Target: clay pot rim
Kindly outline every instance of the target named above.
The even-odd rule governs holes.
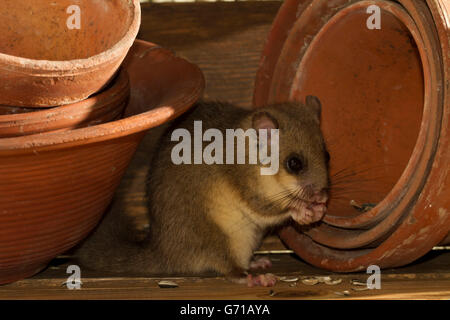
[[[187,110],[201,95],[204,88],[205,80],[202,71],[196,65],[174,55],[169,51],[155,44],[141,40],[135,40],[134,45],[147,46],[149,50],[158,49],[164,51],[165,55],[173,57],[188,65],[192,68],[192,84],[193,90],[188,97],[183,97],[175,103],[171,105],[159,105],[149,110],[115,121],[89,127],[60,132],[52,132],[0,139],[0,156],[12,155],[16,156],[20,153],[34,153],[62,148],[73,147],[81,145],[115,139],[121,137],[144,131],[168,121],[174,117]]]
[[[313,265],[333,271],[346,272],[362,270],[370,264],[376,264],[382,267],[392,267],[404,265],[413,261],[427,252],[435,245],[444,238],[448,231],[445,227],[450,225],[450,215],[445,209],[437,211],[437,208],[447,208],[450,201],[442,187],[450,182],[450,175],[443,173],[441,169],[446,166],[450,152],[448,147],[449,141],[447,126],[449,116],[448,107],[449,90],[432,90],[430,86],[427,91],[430,96],[424,100],[424,108],[432,109],[437,112],[432,119],[437,125],[432,129],[440,135],[433,152],[423,186],[410,211],[405,214],[397,228],[385,239],[374,248],[367,249],[347,250],[333,249],[316,242],[312,238],[289,227],[282,230],[280,235],[284,242],[300,256]],[[448,32],[448,24],[449,8],[442,6],[441,0],[427,0],[427,2],[414,2],[410,0],[399,0],[402,6],[412,18],[420,31],[420,36],[427,46],[426,56],[430,63],[428,72],[432,75],[430,81],[425,81],[425,86],[433,84],[445,89],[444,82],[449,73],[447,66],[449,61],[444,54],[449,51]],[[254,103],[255,107],[260,106],[266,97],[261,93],[261,89],[267,89],[273,84],[264,79],[264,74],[271,74],[276,65],[271,61],[263,61],[267,57],[272,60],[279,58],[280,50],[275,44],[267,42],[255,86]],[[288,33],[280,35],[280,30],[284,30],[289,19],[286,15],[293,14],[283,9],[288,6],[298,6],[301,0],[288,0],[283,5],[270,33],[277,33],[285,43]],[[435,198],[432,207],[430,203],[430,196],[440,194],[440,198]],[[426,66],[422,65],[426,74]]]
[[[416,175],[422,161],[421,155],[424,150],[429,130],[430,119],[433,106],[430,103],[430,98],[426,99],[431,89],[429,82],[431,78],[426,76],[430,69],[430,58],[425,49],[426,46],[422,38],[419,30],[413,19],[408,13],[403,6],[396,3],[385,2],[384,0],[363,0],[351,4],[342,9],[330,18],[320,30],[311,42],[302,58],[295,76],[292,87],[295,87],[300,75],[301,66],[305,64],[314,47],[319,41],[320,34],[327,31],[333,22],[350,14],[361,8],[365,8],[372,4],[378,5],[381,9],[386,11],[395,16],[407,29],[416,44],[420,57],[422,72],[424,76],[424,101],[421,124],[417,135],[416,142],[409,160],[405,166],[401,175],[391,189],[386,193],[381,201],[373,208],[367,212],[351,217],[345,217],[329,215],[325,216],[324,220],[328,225],[343,228],[355,229],[371,225],[374,227],[362,233],[368,237],[357,236],[358,240],[362,242],[365,238],[365,244],[369,243],[374,240],[367,236],[374,233],[376,228],[380,234],[386,229],[381,228],[382,225],[389,225],[399,219],[402,213],[401,210],[394,211],[398,214],[387,216],[394,206],[396,207],[404,202],[406,194],[403,194],[401,186],[408,185],[408,181],[412,181]]]
[[[128,6],[131,12],[131,3],[133,7],[132,13],[133,18],[124,36],[116,43],[105,51],[87,58],[62,61],[42,60],[26,58],[0,53],[0,69],[21,73],[36,75],[61,76],[61,75],[68,76],[76,75],[87,72],[86,71],[108,63],[113,60],[120,58],[123,53],[123,49],[131,47],[138,33],[141,21],[141,9],[139,0],[133,0],[131,1],[123,0],[128,2]]]
[[[294,76],[293,81],[290,85],[290,90],[294,87],[301,72],[301,65],[304,64],[311,52],[311,48],[315,46],[318,42],[321,34],[329,29],[333,22],[349,14],[362,7],[367,7],[372,4],[376,4],[388,12],[394,15],[408,30],[417,45],[420,56],[422,67],[424,75],[430,69],[430,63],[428,55],[424,49],[425,45],[421,35],[414,21],[402,5],[379,0],[364,0],[351,2],[329,18],[317,31],[314,37],[306,50],[302,54],[301,61]],[[376,207],[365,213],[362,213],[352,217],[343,217],[326,215],[323,221],[332,227],[355,229],[379,223],[387,214],[389,209],[394,202],[398,206],[403,200],[404,195],[400,195],[401,191],[398,186],[404,184],[406,180],[410,180],[416,173],[413,169],[417,169],[419,160],[417,156],[413,164],[411,160],[406,165],[401,176],[396,183],[378,204]],[[427,123],[425,118],[429,115],[431,106],[425,100],[422,122],[416,141],[414,150],[423,149],[424,139],[423,135],[427,133]],[[308,6],[297,19],[292,22],[290,31],[285,37],[284,44],[279,51],[277,61],[274,65],[273,75],[278,74],[276,69],[279,65],[278,61],[286,50],[286,47],[293,36],[293,31],[296,25],[302,18],[312,7]],[[425,97],[430,90],[429,83],[424,83]],[[258,83],[255,89],[255,94],[261,86],[261,82],[265,80],[257,78]],[[289,99],[292,99],[292,90],[289,93]],[[269,94],[266,99],[274,98]],[[383,223],[388,225],[388,220]],[[424,82],[426,82],[426,77],[424,76]],[[254,101],[260,102],[257,98]],[[399,201],[394,201],[397,197]],[[390,219],[395,218],[391,216]]]
[[[322,225],[318,227],[315,234],[305,232],[317,243],[334,248],[343,249],[349,249],[361,247],[381,238],[386,235],[395,232],[395,228],[390,228],[408,214],[408,208],[419,196],[423,188],[422,184],[427,180],[430,173],[427,168],[433,162],[437,150],[432,148],[433,142],[439,140],[439,129],[436,129],[436,124],[440,123],[439,112],[439,105],[431,92],[432,88],[431,83],[437,83],[433,76],[432,67],[433,55],[426,50],[427,46],[416,24],[413,29],[402,21],[416,42],[420,56],[424,79],[424,101],[422,119],[415,145],[409,160],[398,180],[376,207],[367,212],[349,218],[334,216],[327,216],[323,221],[328,225]],[[332,227],[355,229],[369,225],[372,227],[360,233],[356,232],[356,236],[350,236],[351,232],[347,229],[336,229]],[[398,11],[394,15],[400,20],[402,20]],[[369,2],[378,2],[383,3],[379,0],[373,0]],[[359,1],[358,3],[365,3],[368,1]],[[387,4],[394,7],[399,5]],[[401,186],[408,186],[406,190]],[[405,7],[400,6],[403,12]]]
[[[23,126],[34,126],[48,127],[57,122],[69,118],[68,123],[76,117],[74,124],[91,119],[92,120],[102,117],[108,113],[115,113],[118,108],[122,105],[129,95],[129,81],[127,71],[121,67],[118,71],[120,73],[113,80],[111,87],[84,100],[70,104],[62,105],[56,107],[41,109],[34,111],[12,114],[0,115],[0,129],[5,128],[11,128]],[[103,112],[96,117],[92,117],[92,112]],[[26,131],[33,130],[28,128]],[[0,132],[0,139],[2,135]],[[27,135],[26,133],[21,135]]]
[[[276,59],[275,63],[266,59],[260,67],[256,80],[254,96],[254,106],[260,106],[266,100],[273,102],[273,98],[277,99],[280,92],[286,92],[286,88],[281,85],[286,76],[280,69],[286,72],[286,64],[283,58],[292,48],[293,39],[299,41],[294,33],[297,30],[301,31],[297,24],[304,25],[308,22],[301,21],[309,18],[309,14],[313,7],[311,2],[304,9],[301,14],[291,21],[291,17],[295,12],[290,12],[280,9],[280,14],[286,20],[276,18],[271,33],[283,38],[283,45],[278,48],[275,42],[275,51],[271,51],[270,47],[267,43],[264,52],[264,57],[269,56]],[[300,62],[293,76],[286,99],[293,99],[292,91],[301,73],[301,67],[312,53],[312,49],[319,41],[320,35],[327,31],[335,21],[361,8],[376,4],[384,10],[392,14],[405,26],[417,45],[421,60],[422,72],[424,76],[424,95],[427,96],[431,89],[426,81],[426,74],[430,68],[429,53],[424,49],[425,45],[420,31],[412,18],[403,5],[379,0],[364,0],[348,3],[337,12],[329,17],[315,32],[313,38],[306,49],[295,56],[297,62],[301,56]],[[414,164],[410,161],[406,164],[400,177],[376,207],[367,212],[351,217],[345,217],[325,215],[324,220],[328,225],[343,228],[353,229],[362,228],[379,223],[386,215],[393,202],[399,205],[401,201],[393,201],[401,192],[398,186],[404,183],[417,173],[412,169],[417,169],[421,160],[416,158]],[[434,107],[425,100],[422,120],[416,140],[414,151],[422,150],[427,129],[426,118]],[[283,35],[279,34],[279,29],[289,29]],[[273,42],[278,39],[271,34],[268,39]],[[273,75],[269,80],[261,74],[264,73]],[[285,7],[293,6],[294,2],[286,2]],[[301,1],[296,1],[297,5],[301,5]]]

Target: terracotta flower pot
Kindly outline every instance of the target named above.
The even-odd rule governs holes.
[[[140,24],[140,7],[139,0],[82,1],[62,0],[55,1],[39,0],[18,1],[14,0],[2,0],[0,4],[0,73],[0,104],[4,105],[34,107],[44,107],[55,106],[78,102],[100,90],[109,82],[124,59],[137,34]],[[76,23],[79,16],[79,27]]]
[[[34,108],[15,107],[9,106],[1,106],[0,104],[0,116],[8,115],[12,115],[25,113],[29,113],[34,112],[39,110],[43,110],[44,109]]]
[[[38,111],[33,111],[36,109],[22,108],[29,112],[25,112],[19,107],[12,107],[0,106],[0,138],[20,136],[59,130],[68,130],[102,123],[114,120],[122,114],[129,99],[130,91],[128,73],[123,69],[106,90],[87,99],[77,103],[51,108],[42,109]]]
[[[136,41],[129,53],[124,65],[130,76],[131,92],[130,102],[126,110],[127,116],[123,119],[95,126],[68,131],[39,134],[20,137],[0,139],[0,284],[14,281],[34,274],[46,266],[51,259],[76,245],[95,227],[111,200],[115,189],[146,130],[159,125],[181,114],[197,101],[204,89],[204,78],[198,67],[151,43]]]
[[[327,215],[323,222],[310,228],[287,227],[280,234],[283,241],[304,259],[317,266],[334,271],[360,271],[372,263],[384,267],[393,267],[407,264],[422,256],[447,236],[450,229],[450,134],[448,130],[450,117],[449,70],[449,6],[439,0],[417,1],[413,0],[387,1],[355,1],[339,0],[332,3],[324,0],[287,0],[279,11],[264,51],[261,66],[256,79],[254,102],[255,106],[292,99],[303,100],[307,94],[317,95],[323,102],[322,128],[330,151],[331,198]],[[381,29],[368,29],[366,22],[372,13],[367,13],[367,7],[375,5],[381,9]],[[370,210],[361,213],[350,205],[351,200],[376,206]]]

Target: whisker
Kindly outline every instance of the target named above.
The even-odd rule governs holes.
[[[401,165],[395,164],[384,164],[382,165],[372,166],[364,168],[363,165],[361,169],[358,169],[358,166],[356,165],[351,166],[341,169],[335,173],[329,176],[331,177],[329,178],[337,177],[335,178],[340,177],[345,173],[350,176],[355,175],[359,175],[363,173],[365,173],[369,171],[373,171],[381,168],[384,169],[387,167],[398,167]],[[346,172],[351,171],[348,173]]]

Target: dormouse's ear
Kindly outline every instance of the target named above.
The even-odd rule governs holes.
[[[278,129],[278,123],[276,119],[270,114],[268,112],[262,111],[263,112],[258,112],[253,116],[252,121],[252,126],[255,130],[264,129],[269,129],[267,130],[274,129]]]
[[[321,116],[321,110],[322,108],[321,103],[318,97],[310,95],[308,95],[305,100],[306,101],[306,105],[312,109],[315,114],[318,121],[320,122]]]

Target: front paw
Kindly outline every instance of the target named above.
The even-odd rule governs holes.
[[[247,286],[250,287],[260,286],[267,287],[271,287],[275,285],[277,281],[277,277],[270,273],[266,273],[268,274],[262,274],[255,276],[254,276],[250,274],[247,276]]]
[[[290,214],[292,218],[296,222],[301,225],[306,225],[314,223],[321,220],[326,213],[327,207],[323,204],[318,204],[314,203],[307,206],[303,206],[299,208],[291,209]]]
[[[249,274],[241,269],[236,269],[226,275],[226,279],[234,283],[243,284],[247,284],[248,287],[253,287],[257,286],[270,287],[275,285],[277,281],[277,277],[271,273],[256,275]]]

